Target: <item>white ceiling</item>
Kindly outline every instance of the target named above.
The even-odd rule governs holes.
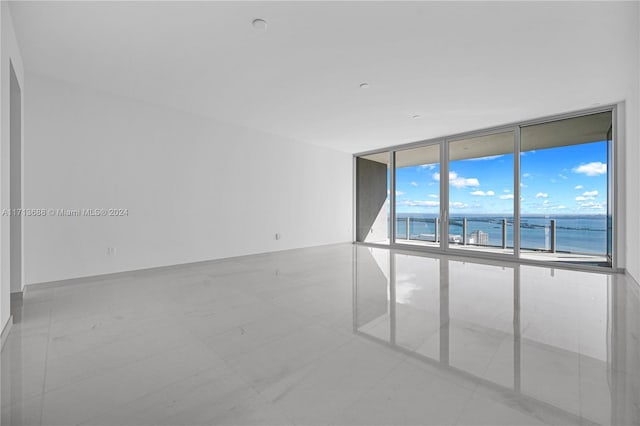
[[[638,4],[610,2],[529,3],[449,2],[142,2],[15,2],[10,5],[26,71],[168,106],[309,143],[356,152],[492,126],[626,99],[632,86],[633,61],[637,59]],[[254,32],[250,22],[259,16],[270,23],[266,32]],[[370,89],[359,89],[360,82],[369,82]]]

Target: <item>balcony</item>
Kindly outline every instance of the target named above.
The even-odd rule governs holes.
[[[603,265],[607,263],[605,218],[597,216],[590,218],[581,218],[577,216],[559,216],[555,218],[525,217],[521,219],[521,255],[524,259],[570,263]],[[450,248],[498,254],[513,254],[513,219],[496,216],[473,217],[455,216],[450,219],[448,239]],[[423,217],[407,214],[399,214],[396,223],[396,243],[423,246],[439,247],[441,239],[440,217]],[[580,226],[579,220],[591,222],[601,222],[603,226],[598,229],[585,225]]]

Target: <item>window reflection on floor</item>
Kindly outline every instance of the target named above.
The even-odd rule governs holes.
[[[640,388],[638,350],[628,357],[629,330],[637,330],[639,321],[638,294],[628,287],[619,274],[602,274],[510,264],[468,262],[444,256],[413,255],[376,248],[357,247],[356,299],[355,311],[359,314],[377,305],[379,314],[368,322],[359,321],[355,331],[405,353],[414,358],[508,395],[546,419],[574,424],[582,419],[600,424],[622,424],[638,414],[633,407]],[[369,279],[371,267],[387,278],[375,282]],[[377,333],[368,332],[373,323]],[[628,393],[629,385],[636,393]]]

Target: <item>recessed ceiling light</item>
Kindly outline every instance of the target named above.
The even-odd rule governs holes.
[[[368,83],[364,82],[359,85],[359,87],[362,89],[366,89],[370,87],[370,85]]]
[[[261,31],[265,31],[267,28],[267,24],[266,20],[258,18],[252,21],[252,25],[255,30]]]
[[[413,119],[420,119],[421,117],[420,115],[416,114],[411,117]]]

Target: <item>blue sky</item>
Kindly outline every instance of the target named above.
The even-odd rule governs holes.
[[[606,158],[607,146],[606,141],[526,152],[521,156],[521,180],[522,214],[606,214]],[[450,162],[450,209],[453,214],[467,213],[474,214],[506,213],[513,214],[513,154],[483,158]],[[398,169],[396,174],[397,186],[397,212],[402,213],[439,213],[439,165],[433,164]]]

